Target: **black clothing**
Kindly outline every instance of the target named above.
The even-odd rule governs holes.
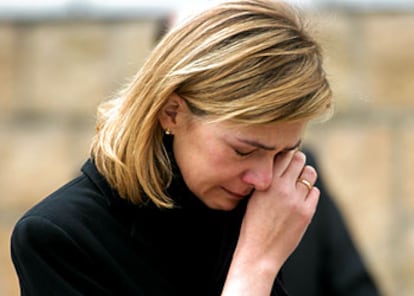
[[[316,185],[321,191],[320,197],[316,212],[300,244],[286,262],[283,268],[283,274],[285,286],[290,296],[376,296],[380,294],[361,257],[348,231],[344,220],[323,182],[320,170],[318,168],[319,176]],[[310,151],[306,152],[307,158],[307,163],[316,168],[318,167],[314,157]]]
[[[133,205],[118,195],[98,172],[91,159],[82,168],[83,174],[58,190],[27,212],[16,224],[11,240],[12,258],[19,278],[22,295],[155,295],[206,295],[211,296],[220,295],[236,244],[247,201],[241,202],[235,210],[227,212],[209,209],[188,190],[180,176],[176,177],[168,191],[178,204],[176,209],[160,209],[152,204],[144,206]],[[273,290],[272,295],[285,295],[277,277]]]

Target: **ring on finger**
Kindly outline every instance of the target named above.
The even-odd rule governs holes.
[[[300,178],[296,181],[301,183],[303,184],[307,187],[309,191],[311,191],[313,187],[311,183],[307,180],[303,178]]]

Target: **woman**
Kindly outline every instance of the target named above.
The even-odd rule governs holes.
[[[92,142],[91,157],[82,168],[82,174],[31,209],[16,225],[12,238],[12,257],[19,277],[22,295],[286,295],[278,276],[281,266],[297,245],[313,215],[320,191],[313,185],[317,176],[315,169],[305,164],[305,155],[298,150],[303,132],[308,122],[326,112],[330,105],[331,93],[321,65],[320,49],[303,27],[297,14],[285,4],[268,0],[239,0],[216,5],[171,30],[161,41],[132,81],[117,98],[103,104],[99,110],[97,133]]]

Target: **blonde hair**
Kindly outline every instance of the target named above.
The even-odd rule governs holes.
[[[171,164],[163,144],[163,132],[158,119],[161,109],[171,94],[175,92],[184,99],[195,116],[202,116],[219,121],[229,120],[242,124],[265,124],[279,121],[308,120],[318,117],[328,109],[331,103],[331,91],[322,66],[321,49],[306,31],[298,13],[284,2],[267,0],[242,0],[224,2],[205,10],[191,19],[171,29],[157,45],[131,83],[114,99],[101,105],[98,111],[97,133],[93,140],[91,154],[99,171],[118,192],[123,197],[136,204],[150,200],[160,207],[173,207],[173,201],[165,192],[172,179]]]

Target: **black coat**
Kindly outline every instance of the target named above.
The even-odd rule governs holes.
[[[49,196],[31,209],[18,221],[13,232],[11,243],[12,257],[19,279],[22,295],[60,295],[203,295],[220,295],[238,237],[240,225],[245,210],[246,202],[241,203],[235,210],[229,212],[213,210],[206,207],[185,187],[181,178],[177,176],[168,192],[175,197],[179,207],[171,210],[161,210],[151,204],[139,207],[121,199],[98,172],[92,161],[88,161],[82,168],[83,174]],[[271,295],[285,295],[277,278]]]
[[[375,283],[364,262],[354,242],[344,219],[329,192],[315,158],[310,151],[305,151],[307,155],[307,163],[315,167],[319,172],[319,177],[316,185],[321,192],[317,210],[308,229],[298,247],[283,266],[283,275],[286,288],[290,296],[376,296],[380,295]]]

